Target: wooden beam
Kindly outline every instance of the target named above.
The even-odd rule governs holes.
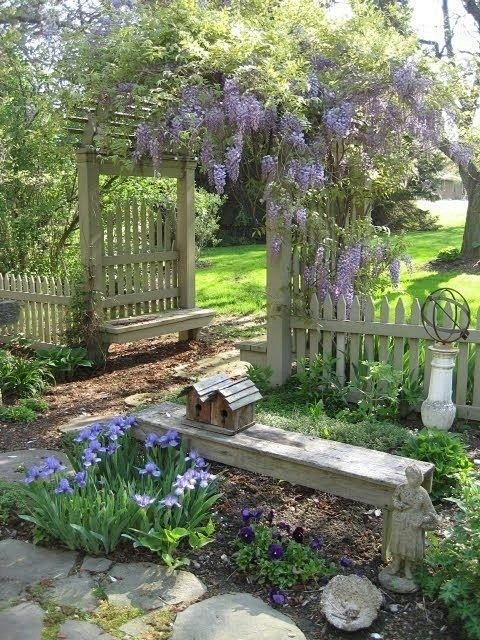
[[[194,166],[186,166],[177,184],[177,222],[175,243],[179,253],[178,266],[178,279],[180,291],[179,304],[180,308],[195,308],[195,199],[195,185]]]

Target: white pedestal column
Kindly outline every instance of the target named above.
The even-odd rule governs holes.
[[[455,418],[456,412],[456,407],[452,400],[452,389],[453,371],[455,364],[455,360],[459,350],[445,345],[436,344],[428,348],[432,353],[431,372],[428,396],[421,406],[421,415],[424,426],[430,428],[436,428],[441,430],[448,431],[451,427]]]

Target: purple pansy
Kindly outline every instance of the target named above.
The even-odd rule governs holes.
[[[353,560],[350,558],[346,556],[342,556],[339,561],[339,564],[344,568],[350,568],[353,564]]]
[[[286,601],[286,594],[280,589],[276,587],[272,587],[269,591],[269,598],[271,603],[278,606],[284,605]]]
[[[304,540],[305,533],[303,528],[299,526],[293,530],[293,531],[291,535],[292,539],[301,544]]]
[[[322,536],[314,536],[311,542],[310,543],[310,548],[315,551],[319,550],[320,549],[324,546],[324,540]]]
[[[282,545],[278,543],[273,543],[271,544],[270,544],[267,551],[268,555],[271,560],[279,560],[283,558],[284,554],[284,549]]]
[[[255,533],[252,527],[250,526],[246,526],[241,528],[239,533],[239,537],[243,542],[247,544],[251,544],[255,538]]]

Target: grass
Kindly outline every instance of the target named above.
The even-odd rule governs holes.
[[[204,250],[203,259],[209,263],[207,267],[197,271],[197,304],[202,307],[214,308],[220,315],[246,316],[265,313],[266,306],[265,289],[266,278],[265,249],[264,245],[247,245],[231,247],[222,247]],[[428,293],[438,288],[448,286],[459,290],[465,297],[475,313],[478,307],[478,292],[480,288],[480,275],[462,273],[454,270],[438,272],[426,269],[425,265],[437,256],[440,250],[450,247],[461,247],[466,208],[466,201],[440,201],[431,203],[422,201],[420,205],[428,208],[439,217],[440,229],[432,232],[407,233],[407,243],[408,251],[413,258],[414,268],[412,274],[403,269],[400,287],[386,293],[390,300],[395,301],[401,296],[408,309],[414,297],[423,301]],[[244,334],[240,330],[238,337]]]

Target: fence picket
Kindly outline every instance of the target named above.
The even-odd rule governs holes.
[[[395,370],[399,371],[403,371],[404,337],[394,337],[393,342],[393,366]],[[402,298],[400,298],[397,303],[395,310],[395,324],[405,324],[405,310]]]
[[[129,231],[129,227],[127,227],[127,217],[129,221],[129,214],[128,203],[123,207],[119,204],[117,204],[115,218],[116,242],[116,254],[118,255],[129,252],[126,247],[126,238],[130,239]],[[126,267],[122,264],[116,264],[116,295],[125,295],[127,286],[126,279]],[[114,317],[117,315],[121,318],[125,316],[125,307],[118,304],[117,308],[110,310]]]
[[[345,359],[346,335],[342,332],[336,332],[336,375],[341,385],[345,385]],[[346,319],[347,315],[346,302],[344,297],[342,294],[339,298],[337,305],[337,311],[336,315],[337,319],[341,321]]]
[[[474,361],[473,378],[472,405],[476,406],[480,406],[480,345],[476,344],[471,347],[475,349]],[[476,322],[476,329],[480,331],[480,306],[477,311]]]
[[[465,405],[467,401],[468,375],[468,363],[470,351],[468,342],[458,342],[459,352],[457,358],[457,374],[455,399],[457,404],[461,405]],[[460,315],[460,326],[467,320],[465,311],[461,308]]]
[[[330,370],[327,362],[332,356],[333,335],[331,331],[322,330],[321,334],[322,336],[322,353],[324,360],[324,375],[328,375]],[[322,312],[321,317],[327,320],[332,320],[334,316],[333,313],[333,304],[330,295],[327,296],[322,306]]]
[[[409,352],[409,367],[410,375],[413,380],[417,380],[420,372],[419,349],[420,340],[416,338],[408,338]],[[421,325],[421,307],[418,299],[415,299],[412,305],[410,323],[412,325]]]
[[[390,338],[387,336],[378,336],[378,358],[380,362],[389,362],[389,346]],[[385,297],[381,300],[380,309],[380,322],[385,323],[389,323],[390,311],[390,306],[387,298]]]
[[[309,331],[309,359],[311,364],[318,354],[319,350],[319,334],[318,325],[320,321],[320,307],[317,295],[313,292],[310,302],[310,317],[313,327]]]
[[[369,322],[374,321],[375,317],[375,309],[374,304],[372,298],[369,296],[364,298],[363,303],[363,311],[364,321]],[[374,353],[374,336],[365,335],[364,342],[364,351],[366,360],[370,361],[374,361],[375,358]]]
[[[43,317],[44,343],[51,343],[52,341],[50,326],[50,304],[46,302],[43,306]],[[42,293],[48,294],[51,293],[49,289],[49,279],[44,275],[41,279],[41,285]]]
[[[350,334],[350,380],[352,381],[356,380],[359,362],[360,350],[360,334]],[[360,321],[361,315],[360,302],[358,296],[355,296],[353,300],[350,313],[350,317],[352,321]]]

